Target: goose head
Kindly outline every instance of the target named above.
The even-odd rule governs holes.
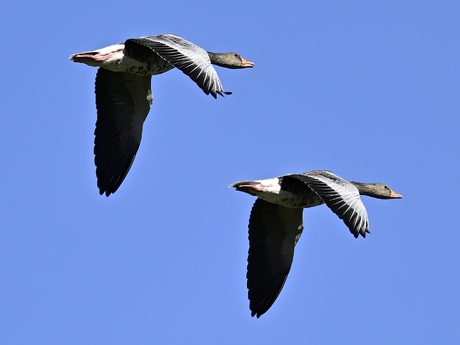
[[[363,183],[352,181],[351,182],[359,191],[360,195],[364,195],[380,199],[401,199],[402,195],[398,194],[385,184],[379,183]]]
[[[212,64],[222,67],[233,69],[252,68],[255,64],[245,59],[238,54],[234,52],[220,53],[216,53],[208,52]]]

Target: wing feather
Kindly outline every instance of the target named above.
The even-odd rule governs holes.
[[[263,200],[258,198],[255,202],[252,209],[249,222],[249,244],[247,276],[248,297],[250,301],[251,315],[259,317],[267,311],[276,300],[284,285],[292,264],[295,245],[303,230],[302,217],[303,209],[286,208]]]
[[[117,190],[126,176],[134,160],[139,147],[142,135],[143,124],[148,114],[153,99],[150,84],[151,76],[142,76],[110,71],[99,67],[96,77],[95,87],[97,114],[97,119],[95,133],[95,144],[94,148],[97,182],[100,194],[108,196]]]
[[[164,34],[156,36],[148,36],[134,39],[130,39],[125,42],[126,45],[136,43],[150,49],[163,59],[180,70],[194,81],[207,95],[211,94],[215,99],[219,93],[222,97],[224,93],[223,88],[217,73],[212,65],[207,51],[200,47],[178,36],[171,34]]]
[[[294,174],[283,177],[283,179],[288,178],[292,178],[297,179],[307,184],[324,202],[347,226],[352,234],[357,238],[360,234],[364,237],[369,231],[369,225],[367,212],[363,203],[362,203],[358,189],[351,183],[328,171],[313,171],[303,174]]]

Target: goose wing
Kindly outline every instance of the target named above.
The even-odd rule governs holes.
[[[133,39],[128,39],[125,43],[125,49],[128,51],[132,50],[132,45],[141,45],[149,48],[159,56],[191,78],[207,95],[210,94],[217,99],[217,94],[222,95],[231,93],[225,93],[217,73],[212,65],[207,51],[196,45],[178,36],[171,34],[164,34],[156,36],[149,36]]]
[[[108,196],[116,191],[124,180],[133,162],[139,147],[142,135],[143,124],[149,112],[153,99],[150,82],[151,76],[142,76],[110,71],[103,68],[99,68],[96,76],[95,87],[97,114],[97,119],[95,133],[95,144],[94,148],[97,182],[100,194]]]
[[[249,221],[249,245],[247,275],[248,296],[250,303],[251,316],[257,315],[258,318],[267,311],[275,301],[282,289],[289,273],[293,259],[294,247],[303,231],[302,216],[303,209],[286,208],[282,206],[270,203],[258,198],[253,205]]]
[[[301,181],[308,185],[340,219],[342,219],[356,239],[361,234],[364,238],[369,229],[369,225],[367,212],[363,203],[362,203],[358,189],[354,185],[331,172],[322,170],[323,171],[314,171],[302,174],[294,174],[283,177],[283,179],[296,179]]]

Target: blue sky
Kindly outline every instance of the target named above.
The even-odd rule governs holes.
[[[0,344],[281,344],[457,344],[460,338],[458,195],[460,87],[460,3],[456,1],[305,1],[260,3],[235,0],[231,2],[130,1],[28,2],[22,0],[5,4],[0,14],[3,59],[0,145],[2,149],[0,271]],[[129,38],[165,33],[175,33],[210,51],[236,51],[257,65],[252,70],[228,70],[216,67],[225,90],[234,94],[214,101],[176,69],[151,80],[155,101],[145,124],[141,146],[130,173],[118,191],[108,198],[98,195],[93,160],[93,135],[95,119],[94,80],[96,69],[68,61],[70,54],[115,44]],[[294,262],[284,289],[272,308],[259,319],[250,317],[246,291],[247,223],[254,198],[226,187],[237,180],[266,178],[316,169],[328,169],[349,180],[386,183],[405,198],[391,201],[362,197],[370,218],[370,236],[354,239],[343,224],[325,205],[304,211],[305,230],[296,248]]]

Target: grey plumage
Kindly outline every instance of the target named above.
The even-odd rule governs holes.
[[[360,235],[364,237],[369,230],[368,215],[359,195],[366,195],[384,199],[402,198],[387,186],[379,183],[370,184],[354,182],[349,182],[329,171],[323,170],[317,170],[306,173],[285,175],[280,177],[265,180],[243,181],[235,183],[230,186],[254,196],[258,197],[253,206],[249,221],[249,244],[247,276],[248,297],[250,301],[251,315],[259,317],[267,311],[275,301],[282,289],[289,273],[294,254],[294,248],[303,231],[303,223],[302,219],[303,209],[316,206],[325,203],[337,216],[341,218],[355,237]]]
[[[75,54],[70,57],[72,61],[98,67],[95,86],[97,117],[94,148],[97,182],[100,194],[108,196],[117,190],[126,176],[134,160],[141,141],[143,124],[149,112],[153,99],[150,84],[152,75],[164,73],[176,67],[192,79],[206,94],[210,94],[215,98],[219,95],[232,94],[224,91],[219,78],[212,64],[215,63],[220,66],[230,68],[243,68],[254,67],[253,63],[244,59],[236,53],[209,53],[198,46],[176,35],[165,34],[161,35],[129,39],[124,42],[97,50]]]

